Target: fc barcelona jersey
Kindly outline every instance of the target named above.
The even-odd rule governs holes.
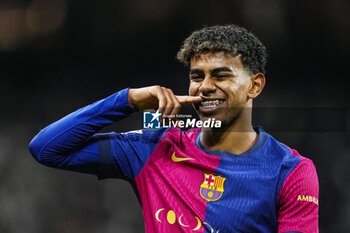
[[[318,183],[316,171],[312,161],[300,155],[294,150],[279,142],[260,127],[254,128],[258,134],[258,140],[249,150],[241,154],[235,154],[224,151],[209,151],[200,143],[201,129],[192,129],[186,132],[176,128],[165,128],[118,133],[97,134],[98,130],[125,117],[136,110],[129,107],[127,100],[127,88],[95,103],[78,110],[45,128],[31,141],[30,150],[39,162],[52,167],[93,174],[101,178],[120,178],[128,180],[133,185],[142,205],[147,233],[190,233],[278,232],[318,232]]]

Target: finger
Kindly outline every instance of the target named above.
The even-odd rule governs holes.
[[[173,109],[174,105],[174,104],[169,92],[168,92],[167,88],[163,87],[162,87],[164,95],[166,98],[166,102],[167,100],[163,115],[166,115],[167,117],[168,119],[168,117],[171,113]]]
[[[176,97],[178,100],[180,104],[189,104],[198,103],[202,101],[203,99],[199,96],[181,96],[177,95]]]
[[[156,86],[155,89],[155,96],[157,97],[158,101],[158,108],[159,112],[163,113],[166,105],[166,95],[165,97],[163,89],[159,86]]]
[[[167,90],[169,94],[172,99],[174,105],[173,106],[172,112],[169,114],[174,115],[174,118],[176,118],[176,116],[179,112],[181,108],[181,104],[180,103],[174,94],[171,89],[167,89]]]

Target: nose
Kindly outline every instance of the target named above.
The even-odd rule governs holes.
[[[213,92],[215,92],[216,88],[215,83],[215,81],[209,77],[205,77],[201,83],[200,88],[199,86],[199,90],[203,95],[207,95]]]

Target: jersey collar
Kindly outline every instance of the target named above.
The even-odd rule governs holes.
[[[201,132],[201,131],[197,134],[195,142],[197,147],[204,152],[211,155],[218,156],[238,157],[245,156],[250,154],[256,151],[263,146],[267,139],[268,135],[263,129],[261,126],[257,126],[253,129],[257,132],[258,136],[258,139],[250,149],[240,154],[237,154],[225,151],[213,150],[207,150],[201,142],[200,140]]]

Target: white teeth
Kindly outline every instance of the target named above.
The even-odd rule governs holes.
[[[201,102],[201,106],[207,107],[209,108],[214,107],[219,104],[223,102],[223,100],[212,100],[208,101],[203,101]]]

